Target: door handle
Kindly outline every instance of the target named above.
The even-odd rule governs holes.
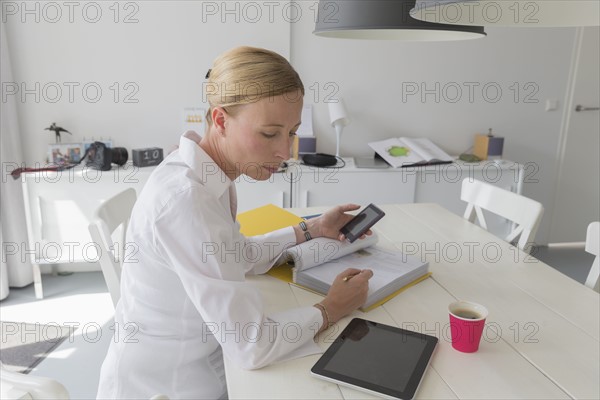
[[[600,107],[585,107],[581,105],[577,105],[575,109],[576,112],[587,111],[593,111],[600,110]]]

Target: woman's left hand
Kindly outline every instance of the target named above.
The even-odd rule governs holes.
[[[310,230],[316,233],[315,237],[326,237],[342,241],[345,240],[345,236],[339,230],[354,217],[354,215],[346,213],[360,209],[361,205],[351,204],[346,204],[337,206],[327,211],[320,216],[312,220],[313,223]],[[372,233],[370,229],[365,235],[371,235]],[[360,239],[362,239],[366,236],[362,235]]]

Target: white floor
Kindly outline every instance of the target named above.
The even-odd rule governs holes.
[[[65,276],[43,275],[44,299],[40,300],[35,299],[33,284],[23,288],[11,288],[9,296],[0,303],[0,318],[4,321],[9,321],[71,326],[76,328],[73,335],[66,340],[32,371],[32,375],[49,377],[57,380],[67,388],[72,399],[95,399],[100,368],[112,336],[111,328],[114,312],[113,306],[101,272],[80,272]]]
[[[589,273],[594,260],[594,256],[584,250],[584,244],[579,245],[572,245],[566,246],[562,245],[554,246],[540,246],[532,250],[532,255],[541,261],[551,266],[564,274],[581,283],[585,282]]]

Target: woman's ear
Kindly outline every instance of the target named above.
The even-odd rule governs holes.
[[[222,107],[214,107],[212,110],[211,118],[212,118],[213,125],[215,126],[216,130],[220,135],[224,135],[225,133],[225,121],[228,116],[224,108]]]

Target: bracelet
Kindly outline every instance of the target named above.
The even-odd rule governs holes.
[[[327,310],[324,305],[320,303],[318,303],[314,304],[314,306],[319,309],[323,311],[322,312],[325,316],[325,324],[327,327],[328,328],[332,326],[333,324],[330,320]]]
[[[304,233],[304,234],[306,241],[308,241],[312,240],[312,237],[308,230],[306,223],[303,221],[302,220],[299,224],[300,227]]]

